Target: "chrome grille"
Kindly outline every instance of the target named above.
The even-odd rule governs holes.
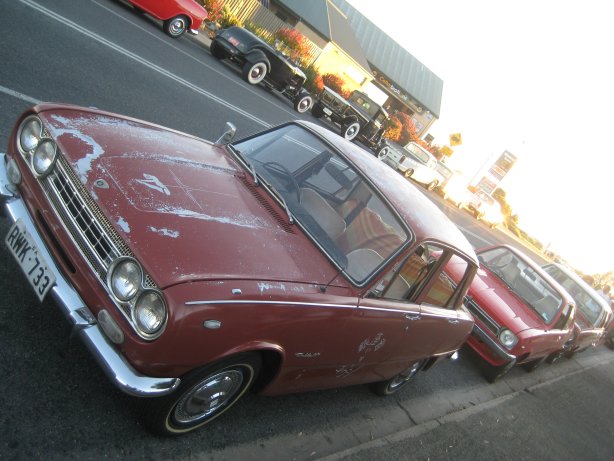
[[[471,298],[467,297],[465,300],[465,306],[471,313],[477,321],[478,321],[495,335],[499,334],[501,326],[496,322],[482,309]]]
[[[112,226],[87,192],[68,163],[63,156],[59,155],[53,172],[46,177],[41,182],[50,201],[76,245],[102,283],[106,285],[106,278],[108,269],[113,260],[121,256],[134,256],[122,239]],[[155,284],[148,275],[145,281],[145,287],[156,288]]]

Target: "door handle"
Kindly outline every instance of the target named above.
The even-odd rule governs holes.
[[[458,324],[459,322],[459,320],[458,319],[448,318],[448,323],[453,324]]]
[[[411,321],[419,320],[421,317],[421,315],[419,314],[407,314],[406,313],[405,318]]]

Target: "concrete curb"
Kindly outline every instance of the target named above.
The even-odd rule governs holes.
[[[474,388],[452,389],[448,392],[434,394],[428,397],[412,396],[399,402],[397,407],[373,411],[369,414],[327,431],[281,435],[211,452],[199,459],[219,460],[256,459],[262,461],[301,460],[337,461],[351,458],[365,450],[388,447],[425,434],[445,424],[458,422],[483,411],[494,408],[524,392],[531,392],[592,368],[614,363],[614,355],[610,350],[601,349],[594,354],[565,361],[560,364],[544,367],[539,374],[521,372],[494,384],[485,383]]]

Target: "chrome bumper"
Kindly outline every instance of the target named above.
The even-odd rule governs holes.
[[[149,397],[162,396],[170,393],[176,389],[180,382],[180,378],[161,378],[144,376],[137,372],[116,349],[114,345],[109,341],[100,328],[95,317],[60,270],[41,237],[22,199],[17,193],[12,191],[12,186],[7,178],[6,157],[5,153],[0,153],[0,204],[3,210],[3,215],[7,217],[13,222],[21,219],[27,230],[34,240],[39,250],[56,277],[56,285],[51,289],[50,294],[71,325],[74,334],[80,337],[105,373],[118,388],[127,394],[138,397]]]
[[[485,343],[494,354],[498,357],[510,363],[510,367],[514,365],[516,361],[517,357],[511,354],[506,350],[497,342],[476,324],[474,324],[472,334]]]

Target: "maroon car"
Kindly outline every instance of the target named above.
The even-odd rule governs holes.
[[[511,246],[501,245],[477,251],[480,268],[469,289],[465,305],[474,316],[475,324],[467,343],[484,361],[484,375],[488,381],[493,382],[505,375],[515,364],[522,364],[529,372],[566,345],[571,338],[574,327],[575,305],[571,296],[551,277],[526,255]],[[455,280],[459,280],[459,272],[453,260],[446,270]]]
[[[203,23],[208,16],[207,12],[203,6],[194,0],[127,0],[139,10],[147,13],[158,19],[163,21],[163,30],[170,36],[177,39],[187,31],[193,35],[197,34]]]
[[[577,352],[581,352],[591,347],[595,347],[603,342],[609,343],[609,339],[606,335],[612,319],[612,310],[606,301],[590,286],[579,277],[573,270],[560,264],[553,263],[544,266],[544,270],[549,274],[567,290],[574,299],[576,306],[575,326],[572,341],[557,353],[550,357],[549,361],[553,362],[563,355],[570,359]]]
[[[146,398],[145,424],[154,433],[172,435],[188,432],[213,420],[251,388],[268,395],[369,383],[382,395],[393,393],[417,372],[458,351],[474,325],[462,302],[479,263],[470,245],[455,225],[413,186],[362,149],[323,128],[304,122],[288,123],[232,144],[213,143],[145,122],[92,109],[63,105],[37,105],[19,118],[0,163],[0,191],[6,214],[13,224],[4,241],[41,301],[53,298],[113,383],[129,394]],[[453,283],[441,270],[453,256],[458,260],[458,283]],[[232,125],[219,141],[232,139]]]

